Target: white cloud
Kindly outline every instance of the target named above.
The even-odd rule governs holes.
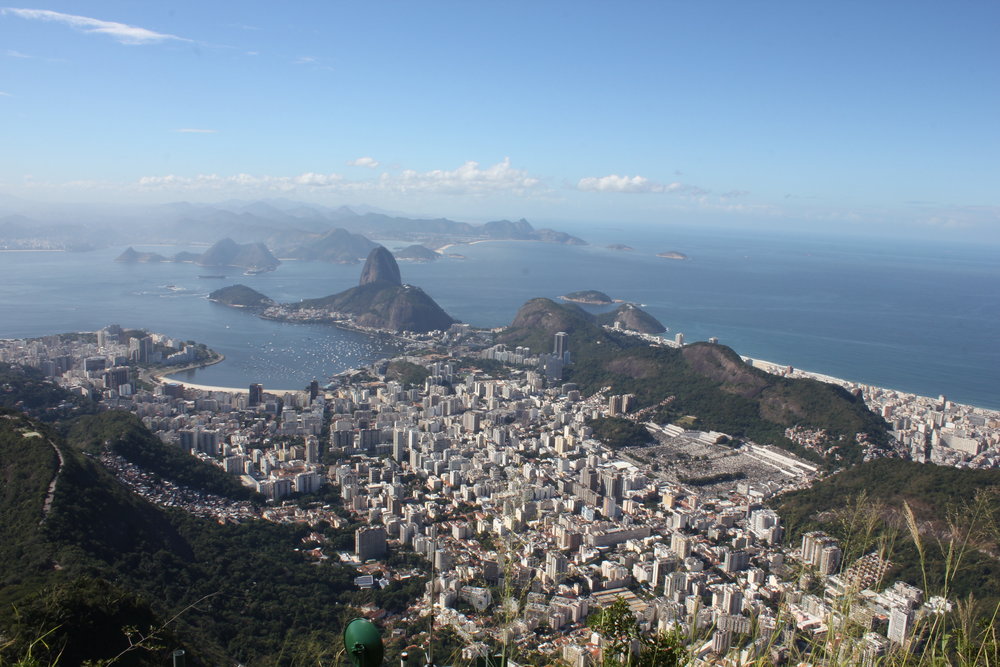
[[[24,53],[11,49],[5,50],[5,55],[16,58],[25,59],[30,59],[33,57]]]
[[[301,56],[292,62],[295,64],[314,64],[319,62],[318,58],[311,56]]]
[[[380,162],[371,157],[365,156],[347,162],[348,166],[353,166],[375,168],[379,166]]]
[[[707,194],[706,190],[695,186],[674,182],[666,184],[652,181],[640,175],[628,176],[612,175],[600,177],[585,177],[580,179],[577,185],[578,190],[592,192],[635,193],[672,193],[699,196]]]
[[[174,132],[181,133],[209,134],[217,133],[217,130],[213,129],[184,128],[174,129]]]
[[[13,96],[9,93],[2,91],[0,91],[0,96],[5,97],[11,97]]]
[[[332,173],[330,174],[304,173],[291,179],[294,184],[312,187],[326,187],[340,184],[344,181],[341,175]]]
[[[0,13],[5,15],[10,14],[24,19],[56,22],[65,24],[87,33],[94,33],[107,35],[123,44],[138,45],[172,40],[189,42],[191,40],[169,34],[161,33],[136,26],[47,10],[11,8],[1,8]]]
[[[404,192],[414,191],[453,194],[467,194],[478,195],[504,191],[519,194],[540,190],[542,186],[540,179],[530,176],[527,171],[512,168],[508,157],[503,161],[485,169],[480,169],[479,163],[470,160],[454,170],[435,170],[424,172],[404,170],[397,178],[384,174],[382,180],[383,186],[388,189]]]
[[[360,180],[347,180],[337,173],[323,174],[310,172],[292,176],[282,176],[239,174],[230,177],[212,174],[190,177],[174,175],[142,177],[136,184],[143,189],[186,190],[218,190],[237,189],[286,192],[297,190],[331,190],[339,192],[382,192],[414,194],[482,195],[501,192],[524,194],[545,191],[540,179],[530,176],[526,171],[512,168],[508,158],[495,165],[482,169],[477,162],[470,161],[453,170],[434,170],[423,172],[405,170],[397,175],[385,173],[374,179]]]

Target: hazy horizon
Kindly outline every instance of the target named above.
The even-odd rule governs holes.
[[[936,4],[803,6],[784,2],[763,9],[738,3],[698,5],[640,3],[629,7],[572,3],[482,5],[244,4],[237,8],[190,3],[48,2],[37,6],[0,8],[0,29],[5,36],[0,102],[6,160],[0,167],[0,210],[11,208],[10,197],[50,204],[213,202],[281,197],[328,206],[365,204],[400,214],[477,221],[524,218],[539,223],[674,225],[1000,240],[996,155],[1000,144],[994,112],[1000,97],[991,80],[1000,6],[970,5],[957,12]]]

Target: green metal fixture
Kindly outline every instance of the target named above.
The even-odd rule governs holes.
[[[384,653],[384,647],[380,633],[376,626],[366,619],[356,618],[348,623],[344,631],[344,642],[345,650],[351,662],[354,667],[381,667]]]

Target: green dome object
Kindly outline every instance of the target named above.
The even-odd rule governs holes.
[[[344,631],[344,644],[347,655],[355,667],[381,667],[383,658],[384,648],[380,633],[376,626],[366,619],[356,618],[348,623]]]

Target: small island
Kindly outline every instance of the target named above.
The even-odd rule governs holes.
[[[208,295],[209,300],[231,307],[253,310],[261,310],[276,305],[276,302],[250,287],[241,284],[237,284],[214,291]]]
[[[686,254],[676,251],[667,251],[656,254],[657,257],[675,260],[685,260],[689,258]]]
[[[633,251],[634,248],[625,244],[617,243],[606,246],[608,249],[620,251]]]
[[[114,260],[117,262],[126,263],[145,263],[166,262],[170,260],[160,254],[149,252],[139,252],[130,246]]]
[[[614,302],[611,297],[604,293],[596,290],[584,290],[580,291],[576,291],[560,297],[563,300],[568,302],[585,304],[590,305],[608,305]]]
[[[415,244],[393,252],[393,254],[397,260],[404,260],[421,262],[434,261],[441,257],[438,253],[423,245]]]

